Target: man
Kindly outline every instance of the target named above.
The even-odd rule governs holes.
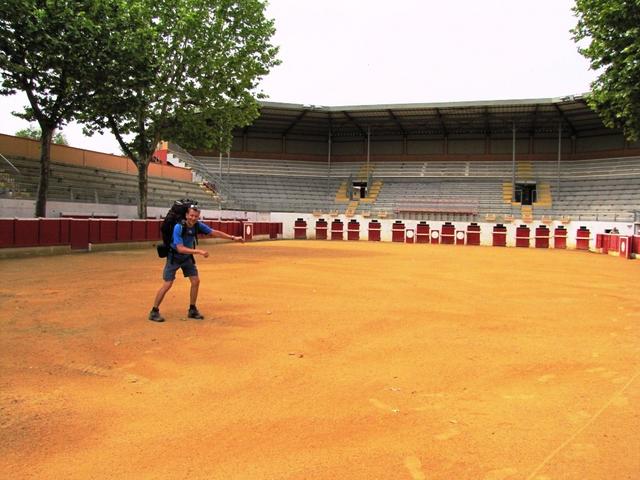
[[[165,320],[159,312],[159,307],[165,296],[172,286],[175,279],[177,270],[181,269],[185,277],[189,278],[191,283],[190,294],[190,305],[188,311],[188,318],[201,320],[205,317],[198,311],[196,304],[200,280],[195,262],[194,255],[201,255],[205,258],[209,257],[209,252],[196,248],[195,239],[197,234],[243,242],[243,238],[226,234],[220,231],[215,231],[205,224],[199,221],[200,211],[196,205],[191,205],[187,211],[185,221],[176,224],[173,230],[171,246],[163,272],[163,284],[156,295],[153,307],[149,314],[149,320],[156,322],[161,322]]]

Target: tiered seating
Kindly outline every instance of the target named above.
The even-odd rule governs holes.
[[[520,215],[520,208],[503,197],[503,185],[512,183],[512,161],[378,161],[370,163],[373,179],[381,181],[382,186],[375,201],[361,201],[352,208],[357,214],[378,215],[382,212],[409,218],[429,218],[433,215],[465,215],[475,219],[489,216],[507,218]],[[350,178],[361,179],[365,162],[338,162],[222,158],[222,179],[230,190],[234,204],[223,204],[223,208],[262,211],[344,213],[347,203],[335,200],[339,187]],[[633,210],[640,210],[640,157],[561,161],[558,190],[558,169],[556,161],[527,161],[527,180],[536,181],[545,193],[545,201],[533,206],[533,219],[571,217],[583,219],[633,219]],[[48,198],[54,200],[133,205],[138,202],[137,176],[108,170],[53,163]],[[217,208],[218,204],[212,193],[194,183],[149,176],[149,206],[166,206],[176,198],[192,197],[206,207]],[[2,196],[35,198],[39,173],[39,161],[17,158],[12,160],[22,174],[3,172]],[[217,176],[220,172],[219,157],[198,157]]]
[[[551,188],[553,200],[553,207],[535,208],[536,215],[567,215],[577,219],[590,220],[609,220],[632,221],[634,216],[633,212],[640,209],[640,177],[622,178],[615,179],[605,178],[570,180],[561,180],[559,192],[556,184],[552,183]]]
[[[235,196],[241,199],[245,199],[257,205],[257,209],[261,211],[304,212],[312,212],[316,210],[328,211],[334,208],[334,199],[335,193],[339,186],[339,180],[306,176],[288,177],[280,175],[246,175],[232,174],[224,178],[231,187]]]
[[[536,179],[544,179],[551,186],[552,206],[535,208],[534,212],[535,216],[569,216],[573,218],[587,220],[612,220],[627,221],[633,219],[633,212],[640,209],[640,157],[626,157],[628,158],[594,159],[560,162],[559,186],[558,182],[558,166],[556,162],[533,162]]]
[[[75,202],[127,205],[136,205],[138,200],[138,189],[137,176],[115,171],[57,163],[51,163],[50,182],[47,198],[51,200]],[[157,177],[148,176],[148,206],[168,206],[177,198],[188,197],[198,201],[202,205],[211,208],[217,207],[215,198],[195,183]],[[37,160],[21,158],[11,158],[12,163],[18,168],[21,174],[12,174],[15,181],[26,198],[35,198],[39,176],[39,164]]]
[[[222,170],[219,157],[213,157],[199,156],[195,157],[208,167],[212,173],[220,174],[221,169],[223,178],[228,174],[249,175],[292,176],[326,176],[328,169],[326,163],[310,161],[270,160],[260,159],[228,158],[222,157]]]
[[[512,213],[512,207],[502,201],[502,182],[481,180],[469,181],[390,181],[386,179],[375,206],[376,208],[394,212],[401,216],[413,218],[418,214],[418,218],[434,218],[434,214],[452,215],[463,215],[474,218],[488,213],[508,214]]]

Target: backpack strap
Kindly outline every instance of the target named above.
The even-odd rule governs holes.
[[[184,219],[179,223],[181,226],[181,235],[183,242],[187,235],[187,229],[186,220]],[[197,222],[194,228],[194,243],[193,248],[197,247],[198,241],[198,237],[197,235],[199,230]],[[195,255],[191,254],[190,256],[194,264],[196,263]],[[179,253],[172,248],[170,250],[175,253]],[[171,260],[173,264],[173,255]]]

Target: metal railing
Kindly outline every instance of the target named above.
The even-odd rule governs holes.
[[[20,173],[20,172],[17,167],[5,157],[4,155],[0,154],[0,157],[5,160],[6,163],[12,168],[15,173],[19,175]]]
[[[168,151],[189,167],[201,181],[209,182],[215,189],[215,193],[217,193],[220,210],[222,210],[222,203],[237,207],[233,209],[252,210],[257,212],[258,209],[256,204],[235,197],[232,192],[232,187],[219,175],[209,169],[205,164],[178,145],[170,142],[168,145]]]

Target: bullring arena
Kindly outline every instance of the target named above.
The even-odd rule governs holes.
[[[46,219],[32,219],[38,142],[0,135],[3,162],[0,231],[0,269],[5,280],[0,288],[0,469],[9,478],[367,479],[480,480],[635,479],[640,471],[640,314],[637,291],[640,244],[640,145],[623,141],[620,132],[606,129],[580,98],[463,104],[332,108],[264,103],[261,117],[251,126],[235,133],[233,152],[187,152],[176,145],[162,145],[150,170],[148,219],[136,220],[135,174],[126,158],[57,146],[52,151],[52,178]],[[163,325],[146,320],[161,279],[162,264],[155,251],[161,219],[175,198],[198,199],[207,224],[246,239],[244,244],[201,240],[211,257],[197,259],[202,281],[198,303],[205,320],[187,320],[188,281],[179,277],[162,305]]]
[[[144,318],[160,280],[161,262],[151,249],[3,260],[2,313],[2,470],[15,478],[83,478],[492,479],[634,479],[638,474],[640,314],[637,301],[637,265],[614,257],[573,251],[471,247],[364,242],[268,241],[243,244],[206,244],[213,256],[198,261],[202,278],[200,308],[206,315],[205,321],[186,320],[187,281],[180,278],[164,303],[165,324],[153,324]],[[520,265],[527,265],[526,276],[517,274]]]

